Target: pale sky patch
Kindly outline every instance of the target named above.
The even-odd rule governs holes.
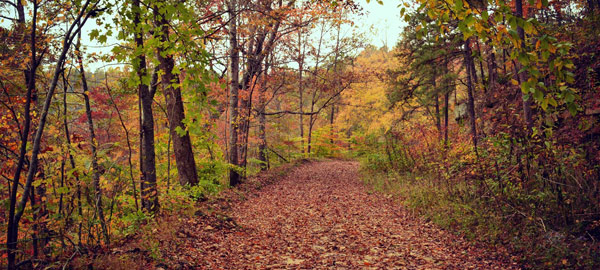
[[[402,29],[406,24],[400,17],[400,8],[397,7],[401,2],[397,0],[384,0],[384,5],[378,4],[376,0],[372,0],[368,4],[366,0],[359,0],[360,5],[364,8],[365,15],[362,18],[355,22],[361,31],[367,34],[371,44],[380,47],[386,45],[390,48],[396,45]]]

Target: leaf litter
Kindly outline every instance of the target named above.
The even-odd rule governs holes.
[[[358,178],[358,163],[346,161],[328,161],[324,162],[309,162],[298,167],[274,183],[257,191],[246,199],[230,205],[225,213],[235,221],[236,226],[224,227],[218,231],[200,230],[197,238],[187,238],[198,248],[193,265],[198,268],[211,269],[509,269],[518,269],[517,265],[508,261],[505,257],[480,247],[476,247],[464,239],[444,231],[431,224],[413,216],[399,204],[381,194],[370,194]]]
[[[320,162],[307,162],[292,169],[285,175],[274,173],[267,177],[259,177],[249,180],[238,188],[225,191],[218,198],[203,203],[203,207],[192,216],[162,221],[170,222],[168,228],[174,232],[174,237],[163,237],[158,246],[162,255],[160,260],[151,260],[146,257],[147,263],[137,265],[145,269],[153,265],[159,269],[520,269],[505,253],[486,248],[440,229],[433,224],[415,216],[409,211],[389,197],[382,194],[368,192],[368,188],[359,180],[358,163],[351,161],[324,161]]]

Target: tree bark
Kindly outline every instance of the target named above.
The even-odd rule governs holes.
[[[434,71],[433,70],[431,84],[432,82],[432,89],[434,96],[435,116],[435,122],[438,133],[438,138],[440,142],[442,138],[441,119],[439,97],[437,90],[436,76],[436,72]]]
[[[69,27],[64,37],[62,49],[57,59],[57,63],[55,67],[51,83],[44,102],[35,135],[33,139],[30,162],[24,187],[22,197],[15,206],[16,198],[16,192],[9,210],[9,218],[7,230],[8,269],[13,269],[15,266],[15,261],[16,257],[15,250],[17,246],[19,223],[28,200],[34,178],[37,171],[38,157],[40,150],[41,141],[47,118],[48,113],[55,89],[57,85],[59,76],[62,72],[64,62],[68,51],[76,35],[81,30],[80,25],[84,25],[89,17],[90,13],[86,13],[89,5],[89,0],[84,2],[79,12],[74,21]],[[14,185],[18,185],[18,181],[20,178],[20,170],[18,175],[15,172],[16,180]]]
[[[320,33],[317,51],[316,50],[315,69],[314,74],[315,74],[313,82],[315,89],[313,89],[311,100],[311,106],[309,118],[309,126],[307,142],[307,153],[309,154],[311,153],[312,133],[313,126],[315,121],[316,121],[316,117],[314,108],[316,101],[316,95],[318,91],[317,82],[319,68],[321,52],[322,43],[324,35],[324,23],[322,24]]]
[[[159,62],[159,66],[162,72],[161,81],[166,102],[166,107],[175,158],[179,177],[179,181],[181,185],[195,185],[199,182],[190,137],[183,122],[185,117],[180,85],[179,78],[173,74],[173,69],[175,64],[173,56],[169,51],[170,46],[169,33],[169,23],[166,18],[165,14],[161,14],[160,9],[155,5],[154,12],[158,35],[161,45],[157,47],[157,57]],[[179,129],[184,132],[182,136],[176,131]]]
[[[250,40],[247,47],[246,54],[246,63],[240,87],[243,92],[245,97],[240,102],[238,110],[239,128],[238,133],[240,133],[238,145],[239,145],[240,158],[239,163],[245,177],[247,161],[248,149],[248,142],[250,126],[250,120],[253,103],[252,99],[254,90],[263,72],[263,60],[270,54],[273,49],[281,22],[281,18],[272,18],[275,19],[265,26],[255,26],[250,29]],[[271,2],[264,2],[265,5],[261,7],[266,11],[272,10]],[[282,1],[278,1],[279,8],[282,8]]]
[[[238,166],[238,127],[239,123],[238,114],[239,77],[239,52],[237,36],[237,0],[230,0],[228,4],[229,14],[231,20],[229,29],[230,49],[229,55],[230,59],[230,75],[231,75],[229,99],[229,111],[230,115],[229,126],[229,163],[234,166]],[[232,167],[229,171],[229,182],[230,186],[237,186],[240,182],[240,176],[237,170]]]
[[[141,175],[140,188],[142,209],[150,213],[156,213],[159,208],[156,173],[154,135],[154,123],[152,105],[154,93],[150,93],[149,86],[143,81],[147,80],[149,75],[146,64],[146,57],[144,53],[140,53],[137,57],[138,65],[135,69],[139,80],[138,91],[138,95],[141,112],[141,131],[140,135],[141,143],[140,155],[141,163]],[[140,0],[133,0],[134,18],[134,26],[137,30],[141,24],[141,5]],[[136,30],[134,34],[134,41],[137,48],[142,49],[144,46],[143,33]]]
[[[265,114],[266,106],[266,102],[265,97],[269,70],[270,64],[268,57],[265,66],[265,75],[261,86],[259,90],[259,94],[258,98],[259,106],[258,116],[259,126],[258,135],[259,139],[258,152],[258,158],[261,162],[260,167],[262,172],[268,168],[268,157],[267,153],[268,149],[267,147],[266,132],[266,118]]]
[[[7,229],[7,249],[8,269],[14,269],[16,257],[15,251],[17,247],[18,233],[18,221],[15,222],[16,207],[17,199],[17,193],[22,171],[25,165],[27,151],[27,147],[31,123],[31,113],[32,94],[35,90],[35,74],[37,66],[36,55],[36,35],[37,15],[38,5],[34,1],[33,8],[33,14],[31,36],[30,44],[31,54],[29,70],[24,75],[27,85],[26,97],[24,111],[24,125],[21,134],[21,142],[19,155],[10,191],[9,210]],[[24,30],[25,18],[23,5],[21,1],[17,1],[18,27]]]
[[[444,99],[444,129],[443,127],[444,133],[444,145],[447,146],[448,146],[448,132],[449,110],[449,103],[450,93],[448,90],[445,92]]]
[[[523,100],[523,112],[525,124],[528,138],[530,133],[531,134],[533,126],[533,119],[531,107],[532,103],[531,102],[531,97],[528,97],[528,94],[522,94]],[[516,11],[515,14],[516,17],[524,19],[523,12],[523,7],[522,0],[515,0]],[[525,35],[523,27],[518,27],[517,30],[519,37],[521,41],[521,46],[525,46]],[[524,71],[518,74],[521,83],[527,81],[528,73]],[[518,66],[518,70],[521,70],[522,66],[519,62]]]
[[[448,131],[449,121],[449,106],[450,90],[449,83],[447,78],[445,78],[443,82],[444,86],[444,129],[443,127],[444,135],[444,146],[447,147],[448,145],[448,137],[449,129]],[[444,60],[443,67],[443,73],[447,76],[449,72],[448,65],[448,60],[447,56]]]
[[[495,92],[497,88],[497,69],[496,58],[493,47],[489,46],[488,61],[487,60],[488,68],[488,89],[490,94],[495,93]],[[488,97],[491,95],[486,95],[486,101],[488,106],[490,105],[489,102],[491,102]]]
[[[337,74],[338,70],[338,60],[340,52],[340,40],[341,24],[338,24],[337,27],[336,42],[334,60],[334,66],[333,70],[335,78],[334,77],[335,85],[334,83],[335,90],[336,92],[339,87],[340,81],[339,75]],[[334,125],[333,127],[335,116],[335,104],[332,104],[331,108],[330,117],[330,142],[333,146],[334,140]]]
[[[467,81],[468,103],[468,110],[470,121],[472,141],[476,155],[478,155],[477,145],[478,143],[476,123],[475,112],[473,79],[472,75],[473,71],[473,60],[471,54],[470,44],[470,39],[467,39],[464,44],[465,47],[464,52],[464,57],[467,76]]]
[[[302,47],[301,31],[298,29],[298,42],[299,58],[298,63],[299,67],[298,74],[298,79],[299,101],[299,112],[300,110],[299,119],[300,135],[301,141],[301,145],[302,153],[305,153],[304,140],[304,135],[303,112],[303,94],[304,90],[303,79],[303,66],[304,62],[305,52]]]
[[[264,112],[264,93],[259,93],[259,101],[261,104],[261,110],[258,115],[259,125],[259,129],[258,133],[259,139],[259,147],[258,145],[259,154],[258,158],[261,162],[260,167],[262,171],[268,169],[267,147],[266,132],[266,118]]]

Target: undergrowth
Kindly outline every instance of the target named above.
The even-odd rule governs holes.
[[[520,213],[506,204],[488,196],[478,196],[473,184],[460,181],[450,183],[441,180],[439,176],[433,173],[413,170],[395,170],[390,168],[383,159],[381,154],[361,156],[361,178],[373,191],[392,196],[416,215],[421,216],[447,230],[460,235],[470,240],[485,244],[490,248],[521,263],[525,269],[595,269],[600,263],[589,242],[560,231],[555,231],[541,226],[542,220],[536,220],[526,213]]]

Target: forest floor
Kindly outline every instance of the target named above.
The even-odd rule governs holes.
[[[413,215],[398,202],[383,194],[373,192],[359,180],[359,163],[351,161],[324,161],[320,162],[309,162],[289,168],[285,174],[280,172],[251,184],[252,188],[230,189],[217,200],[205,202],[205,207],[189,218],[174,218],[161,221],[165,225],[153,231],[153,236],[160,240],[155,248],[160,255],[160,259],[149,261],[147,252],[125,246],[112,250],[111,254],[131,254],[120,258],[121,267],[131,269],[153,265],[158,268],[171,269],[519,269],[517,265],[509,261],[505,253],[478,245],[438,228],[433,224]],[[94,269],[107,261],[97,257]]]

